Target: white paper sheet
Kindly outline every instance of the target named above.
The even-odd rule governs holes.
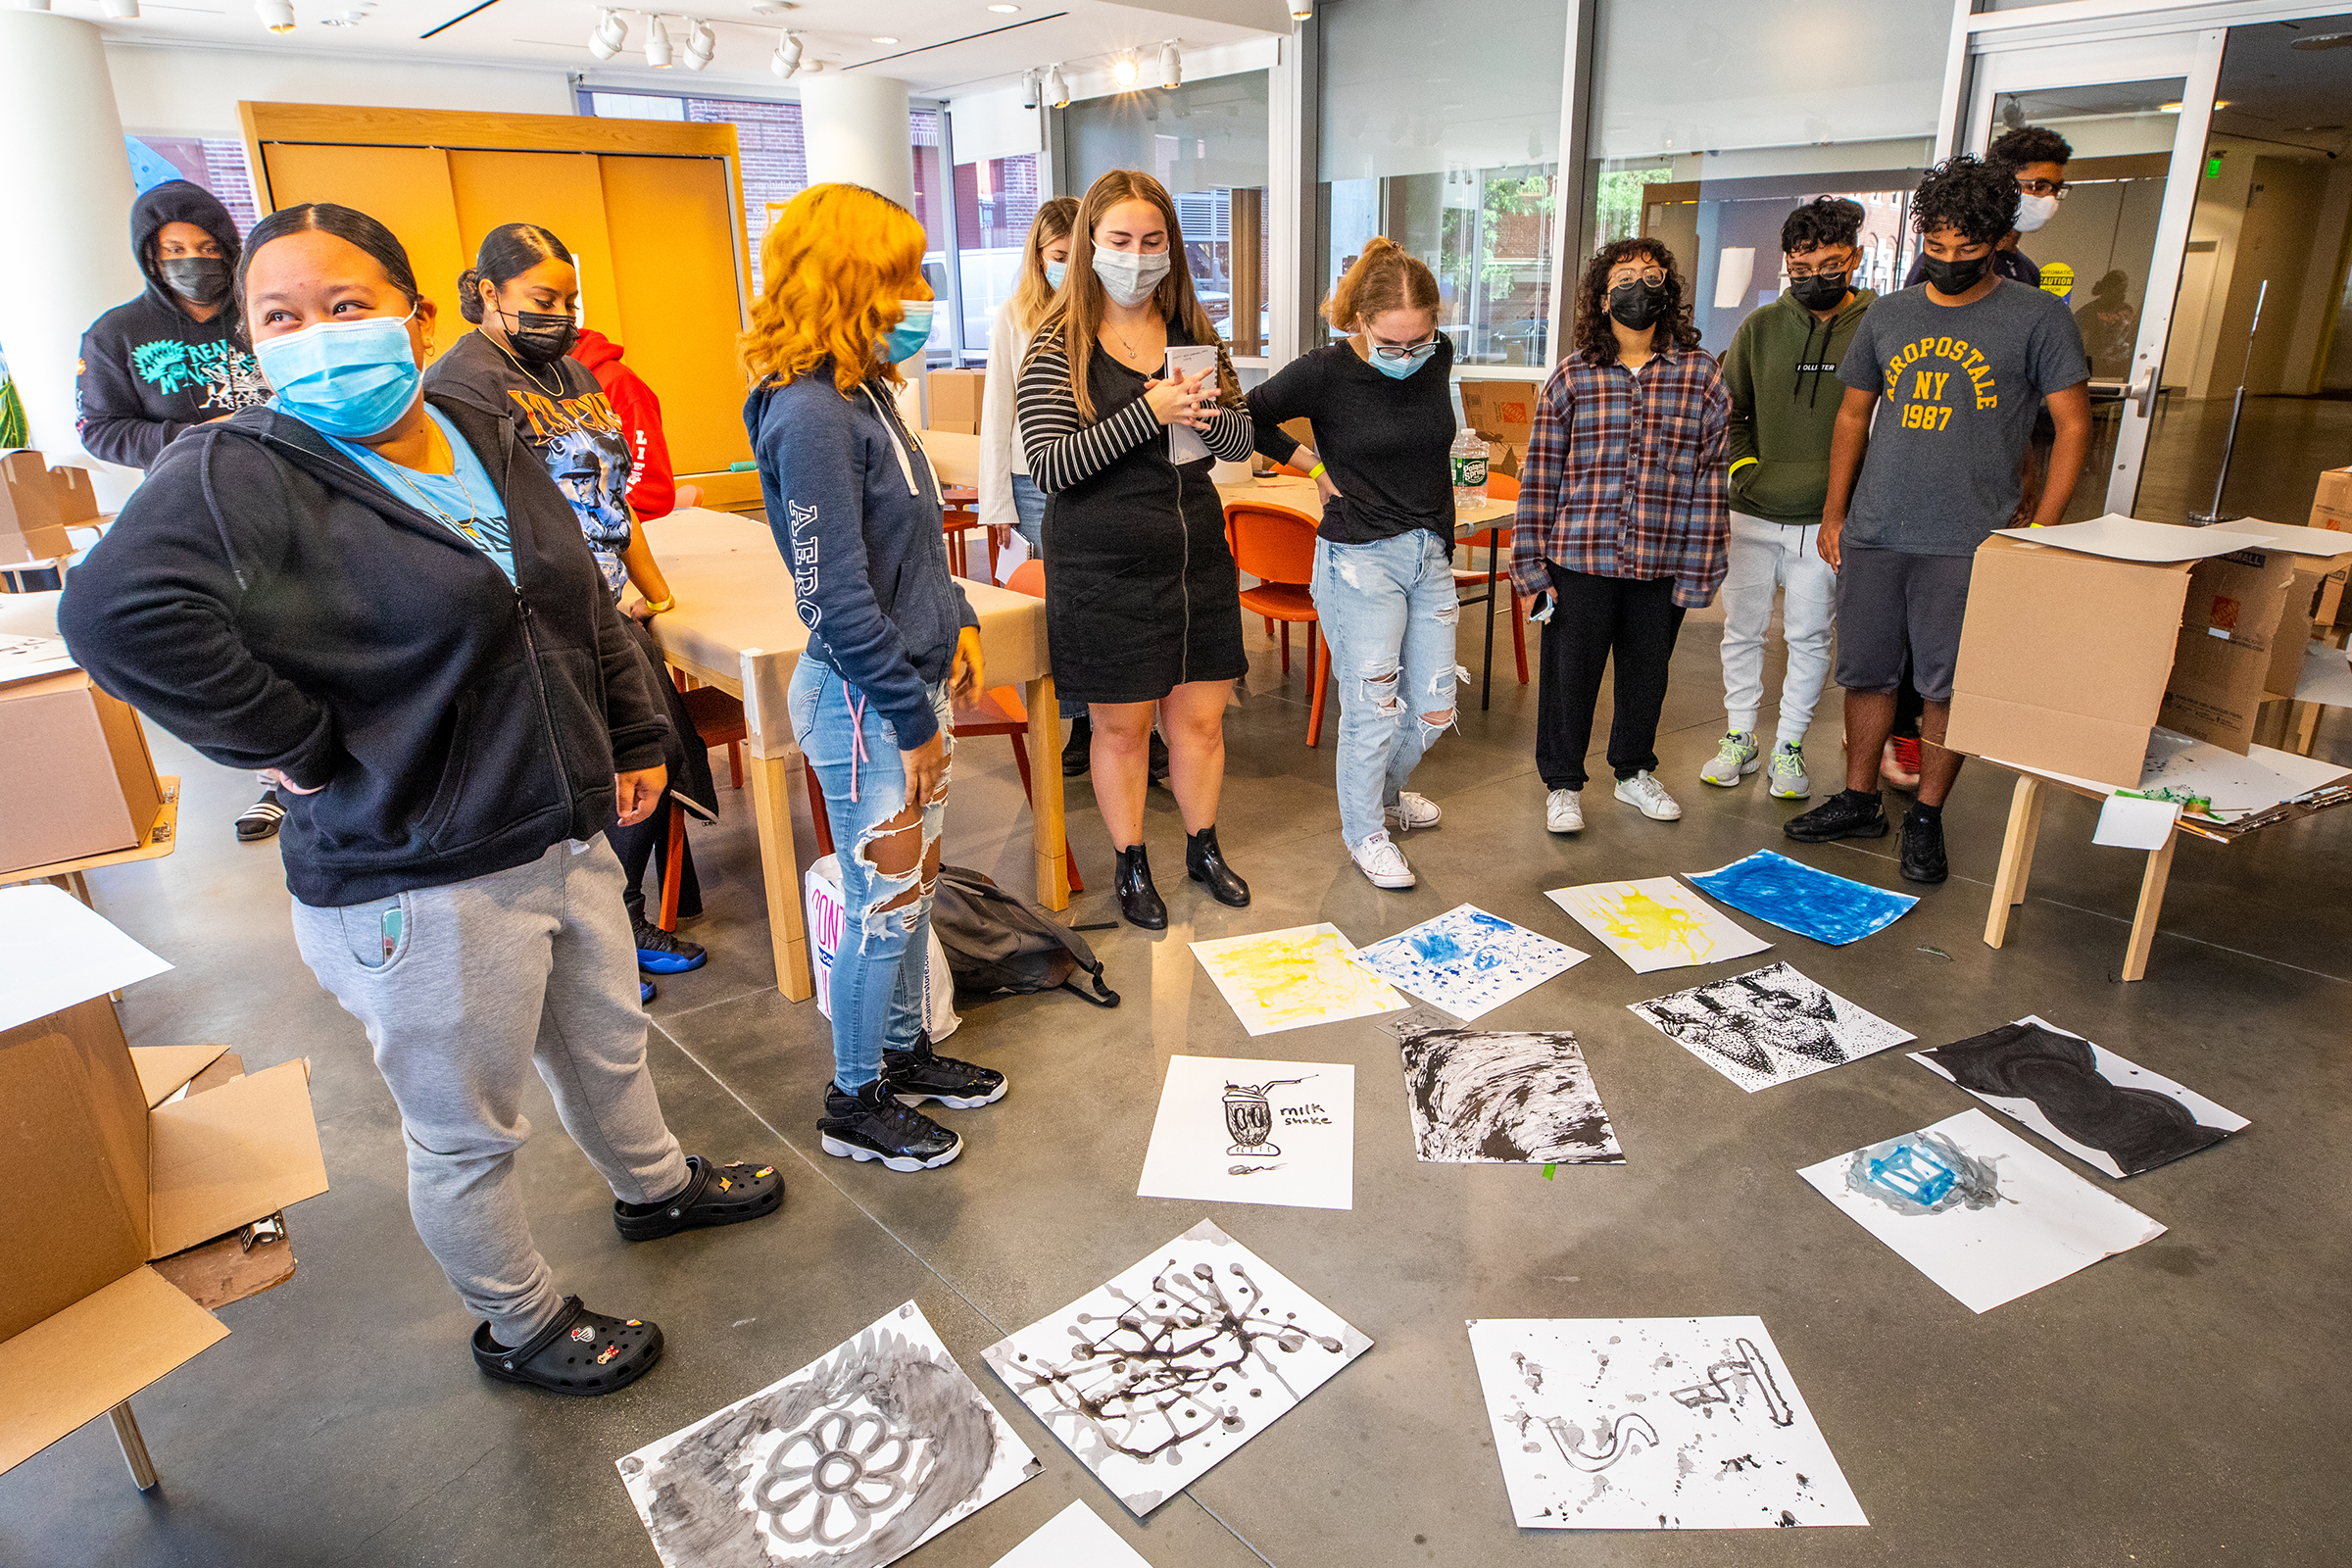
[[[9,1029],[171,969],[172,965],[141,946],[62,889],[48,883],[0,888],[0,1030]]]
[[[1357,951],[1335,926],[1328,923],[1191,943],[1192,951],[1251,1036],[1402,1009],[1409,1004],[1363,962]]]
[[[1973,1312],[1982,1313],[2164,1234],[2166,1227],[2082,1179],[1974,1107],[1928,1128],[1822,1161],[1799,1172],[1817,1191]]]
[[[2092,841],[2096,845],[2150,851],[2160,849],[2173,832],[2180,810],[2179,803],[2111,794],[2102,805]]]
[[[1217,362],[1217,348],[1213,345],[1172,346],[1166,350],[1165,378],[1171,380],[1180,375],[1194,375],[1205,370],[1214,371]],[[1199,431],[1181,423],[1167,426],[1171,462],[1179,464],[1196,462],[1210,456],[1208,448]],[[1207,389],[1214,391],[1213,373]]]
[[[2190,562],[2271,544],[2260,532],[2236,532],[2226,526],[2197,527],[2150,522],[2110,513],[2095,519],[2051,527],[1996,529],[1995,534],[2027,543],[2060,548],[2116,560],[2152,564]]]
[[[1412,993],[1465,1021],[1472,1021],[1585,960],[1591,956],[1467,904],[1361,951],[1364,962],[1399,989]]]
[[[1630,1010],[1724,1076],[1750,1093],[1816,1073],[1913,1040],[1913,1035],[1832,993],[1784,962],[1630,1006]]]
[[[1139,1197],[1348,1209],[1352,1207],[1353,1071],[1349,1064],[1176,1055],[1171,1057],[1137,1191]]]
[[[2352,707],[2352,661],[2344,650],[2314,642],[2309,645],[2293,695],[2299,701],[2341,707]]]
[[[1753,247],[1728,247],[1719,251],[1718,273],[1714,302],[1714,309],[1734,309],[1745,303],[1745,295],[1753,276],[1756,252]]]
[[[2352,535],[2332,530],[2273,522],[2263,519],[2248,517],[2230,520],[2226,525],[2230,532],[2259,534],[2271,544],[2296,554],[2326,559],[2352,553]]]
[[[1772,944],[1757,939],[1670,876],[1549,890],[1546,895],[1638,973],[1725,961],[1768,950]]]
[[[992,1568],[1151,1568],[1149,1562],[1119,1537],[1082,1501],[1073,1501],[1015,1548],[996,1562]]]
[[[1522,1529],[1597,1530],[1740,1529],[1867,1525],[1868,1520],[1760,1317],[1730,1316],[1675,1319],[1471,1319],[1468,1332],[1515,1523]]]
[[[2137,789],[2143,793],[2165,788],[2206,798],[2218,819],[2233,821],[2352,776],[2352,770],[2328,760],[2253,744],[2244,757],[2160,727],[2153,729]],[[1988,758],[2011,770],[2059,780],[2111,796],[2118,786]]]
[[[1032,554],[1027,538],[1015,530],[1008,530],[1006,540],[998,550],[996,579],[1000,585],[1007,584],[1018,567],[1029,560]]]
[[[1372,1346],[1372,1341],[1205,1219],[1103,1285],[986,1350],[988,1363],[1040,1421],[1135,1514],[1146,1516],[1296,1405]]]
[[[0,684],[58,673],[77,667],[61,637],[36,635],[23,636],[0,635]]]

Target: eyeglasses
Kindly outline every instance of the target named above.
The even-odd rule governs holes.
[[[1426,358],[1436,351],[1437,339],[1434,333],[1428,338],[1410,345],[1372,344],[1372,352],[1382,358],[1395,362]]]
[[[2021,193],[2046,197],[2053,197],[2063,200],[2071,190],[2066,182],[2035,178],[2030,179],[2020,177],[2016,182]]]
[[[1644,269],[1622,268],[1611,271],[1607,278],[1608,286],[1613,289],[1628,283],[1639,282],[1652,289],[1662,288],[1666,281],[1666,272],[1655,266]]]
[[[1792,280],[1819,277],[1827,278],[1843,277],[1851,271],[1851,263],[1842,266],[1814,268],[1795,266],[1788,267],[1788,274]]]

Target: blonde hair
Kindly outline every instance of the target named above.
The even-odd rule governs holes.
[[[1439,285],[1429,267],[1386,236],[1374,236],[1336,284],[1322,308],[1323,317],[1338,330],[1349,333],[1362,332],[1372,318],[1398,309],[1438,311],[1441,303]]]
[[[1044,203],[1035,215],[1025,246],[1019,281],[1011,299],[1010,322],[1023,336],[1031,334],[1051,304],[1055,292],[1046,277],[1044,252],[1051,245],[1070,235],[1079,207],[1078,199],[1060,195]]]
[[[761,250],[764,288],[752,307],[752,327],[739,338],[740,358],[753,382],[787,385],[830,359],[835,386],[846,398],[860,382],[878,375],[895,384],[902,380],[896,367],[881,359],[876,346],[905,317],[899,301],[923,280],[921,267],[926,235],[919,221],[902,206],[862,186],[828,182],[808,188],[789,204],[765,236]]]
[[[1094,231],[1110,209],[1129,200],[1146,202],[1157,210],[1166,227],[1170,270],[1155,288],[1151,304],[1164,317],[1175,317],[1196,345],[1217,345],[1219,402],[1226,407],[1239,407],[1242,393],[1219,332],[1195,293],[1176,211],[1166,188],[1148,172],[1114,169],[1097,179],[1081,201],[1072,228],[1072,251],[1064,282],[1039,323],[1028,355],[1032,360],[1046,347],[1057,347],[1067,354],[1071,390],[1082,418],[1091,421],[1097,416],[1089,389],[1089,373],[1107,304],[1107,295],[1094,269]]]

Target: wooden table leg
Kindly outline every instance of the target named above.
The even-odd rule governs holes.
[[[1033,837],[1035,846],[1037,902],[1045,908],[1060,911],[1069,905],[1063,784],[1060,758],[1062,745],[1056,689],[1050,673],[1026,683],[1025,695],[1030,720],[1027,734],[1032,779]]]
[[[159,1481],[131,1407],[126,1400],[113,1406],[109,1411],[122,1452],[136,1487],[143,1493],[154,1491]]]
[[[1984,938],[1986,945],[1998,950],[2004,943],[2010,909],[2023,901],[2039,823],[2043,782],[2030,775],[2019,776],[1999,861]]]
[[[2180,836],[2177,831],[2167,836],[2162,846],[2148,855],[2140,895],[2131,931],[2121,979],[2128,982],[2144,979],[2149,954],[2156,931],[2175,848]]]
[[[803,895],[793,836],[789,785],[796,758],[747,758],[747,786],[752,796],[764,883],[778,991],[794,1002],[810,998],[813,990],[803,910]]]

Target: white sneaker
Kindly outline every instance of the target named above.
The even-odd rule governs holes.
[[[1810,783],[1801,744],[1783,741],[1776,746],[1770,760],[1768,794],[1775,799],[1804,799],[1810,795]]]
[[[1367,878],[1377,886],[1388,889],[1410,889],[1416,885],[1415,875],[1399,849],[1392,841],[1385,830],[1371,835],[1350,849],[1351,858]]]
[[[1548,793],[1546,807],[1546,829],[1554,833],[1569,833],[1581,830],[1584,825],[1580,792],[1566,789],[1554,789]]]
[[[1742,777],[1757,770],[1760,763],[1759,748],[1751,731],[1733,731],[1725,735],[1715,756],[1702,769],[1700,777],[1703,783],[1723,787],[1735,787]]]
[[[1642,770],[1631,779],[1618,780],[1615,787],[1615,799],[1635,807],[1646,816],[1654,820],[1666,821],[1679,820],[1683,809],[1651,772]]]
[[[1410,791],[1400,792],[1398,802],[1385,807],[1384,815],[1388,826],[1401,831],[1433,827],[1442,819],[1442,808],[1425,797]]]

